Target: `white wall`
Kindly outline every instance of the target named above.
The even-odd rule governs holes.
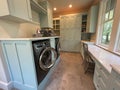
[[[5,38],[9,37],[14,38],[20,37],[23,38],[32,37],[32,36],[36,31],[37,28],[41,28],[40,27],[39,25],[36,25],[28,23],[22,23],[22,24],[11,21],[5,20],[1,20],[0,18],[0,38]]]

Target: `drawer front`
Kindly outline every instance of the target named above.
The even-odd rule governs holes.
[[[102,89],[103,90],[107,90],[107,86],[108,80],[106,84],[106,81],[102,78],[100,76],[99,81],[100,79],[99,83],[100,81],[100,86]]]
[[[95,70],[93,81],[94,79],[94,84],[96,84],[96,86],[99,86],[99,73],[96,71]]]
[[[102,65],[98,64],[96,66],[96,70],[99,71],[100,77],[101,77],[105,80],[103,81],[107,81],[109,78],[110,74],[109,73]]]
[[[115,71],[113,69],[111,73],[113,78],[117,78],[120,82],[120,74],[119,74]]]
[[[105,68],[101,65],[97,63],[95,67],[94,80],[96,84],[96,88],[98,88],[97,90],[107,90],[109,82],[110,75],[106,69],[105,71]],[[98,84],[98,87],[97,86]]]
[[[120,90],[120,81],[116,80],[115,80],[113,88],[113,90]]]

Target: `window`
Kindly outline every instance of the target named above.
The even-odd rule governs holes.
[[[120,55],[120,0],[101,0],[100,2],[99,17],[98,21],[98,25],[97,29],[98,29],[97,34],[97,38],[96,42],[97,40],[96,45],[97,45],[103,48],[108,50],[109,51],[117,54]]]
[[[106,8],[105,11],[103,18],[104,16],[103,25],[101,38],[101,42],[99,43],[106,45],[108,45],[110,41],[112,28],[113,22],[114,12],[115,4],[116,0],[108,0],[106,4]]]
[[[118,32],[118,36],[116,42],[117,43],[116,52],[120,54],[120,23],[119,25]]]
[[[119,34],[119,39],[117,47],[117,52],[119,52],[120,54],[120,36]]]

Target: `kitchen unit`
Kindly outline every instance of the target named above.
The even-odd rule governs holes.
[[[59,36],[60,36],[60,18],[53,18],[53,29],[55,33]]]
[[[30,0],[19,0],[21,1],[17,0],[0,0],[0,3],[2,3],[0,6],[0,12],[1,10],[0,17],[3,18],[13,20],[21,22],[27,21],[31,21],[32,15],[31,17],[31,13]]]
[[[86,28],[87,26],[86,32],[93,33],[95,33],[97,28],[97,24],[98,16],[99,8],[99,4],[95,4],[97,5],[92,5],[88,12],[87,23]]]
[[[79,48],[80,50],[79,43],[80,39],[81,41],[80,37],[81,39],[81,23],[82,13],[77,13],[79,14],[74,14],[64,15],[60,17],[60,30],[61,28],[60,33],[61,39],[60,37],[61,49],[63,51],[78,52],[80,51]]]
[[[40,26],[43,27],[49,27],[53,28],[53,24],[52,21],[53,19],[52,8],[51,4],[47,1],[43,1],[39,3],[43,8],[44,6],[44,8],[47,12],[47,14],[43,13],[40,13]]]
[[[10,78],[8,82],[8,86],[4,85],[4,83],[0,83],[0,87],[1,85],[3,89],[7,90],[11,90],[12,88],[16,88],[22,90],[43,90],[43,89],[48,81],[50,76],[54,69],[56,64],[59,62],[59,56],[54,58],[54,54],[53,52],[52,55],[52,60],[55,60],[55,61],[53,65],[51,66],[53,66],[49,71],[47,75],[46,73],[46,76],[40,79],[40,78],[38,79],[39,76],[35,76],[37,75],[36,69],[37,70],[35,62],[36,57],[35,59],[34,57],[32,43],[33,42],[40,41],[37,43],[39,43],[44,40],[44,41],[46,40],[50,41],[50,47],[55,49],[53,50],[54,49],[47,48],[51,51],[52,50],[55,52],[57,52],[56,51],[55,38],[60,38],[56,36],[56,37],[51,37],[35,38],[23,38],[9,39],[5,39],[1,40],[2,49],[4,54],[5,59],[4,62],[4,67],[5,65],[7,69],[8,67]],[[49,50],[44,50],[43,49],[44,53],[42,52],[43,56],[46,53],[45,51],[49,52],[47,51]],[[43,57],[42,55],[41,58],[43,61]],[[47,42],[46,45],[48,45]],[[42,48],[43,47],[39,48],[42,49]],[[55,53],[55,54],[56,56],[57,54]],[[56,59],[58,60],[56,61],[55,59]],[[42,82],[39,81],[42,80]],[[43,43],[39,44],[40,45]],[[12,54],[11,52],[12,50]],[[52,62],[53,64],[53,61]]]
[[[119,74],[120,70],[119,72],[120,61],[119,63],[120,57],[103,49],[97,46],[88,44],[88,49],[90,53],[90,54],[95,62],[95,68],[93,81],[95,86],[96,90],[119,90],[120,88],[120,81],[119,77],[120,73]]]
[[[52,20],[52,8],[48,1],[40,2],[40,3],[35,0],[21,0],[23,1],[19,0],[21,1],[12,0],[8,1],[10,0],[0,0],[0,3],[2,3],[2,5],[0,5],[0,9],[1,13],[0,14],[0,18],[8,20],[10,20],[21,23],[25,23],[25,22],[29,23],[38,24],[42,26],[40,27],[53,27]],[[45,4],[44,5],[44,6],[41,5]]]

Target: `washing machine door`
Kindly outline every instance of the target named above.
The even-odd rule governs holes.
[[[41,54],[39,60],[39,65],[41,69],[45,70],[45,71],[49,69],[54,65],[57,58],[57,54],[54,48],[48,47],[44,49]]]

